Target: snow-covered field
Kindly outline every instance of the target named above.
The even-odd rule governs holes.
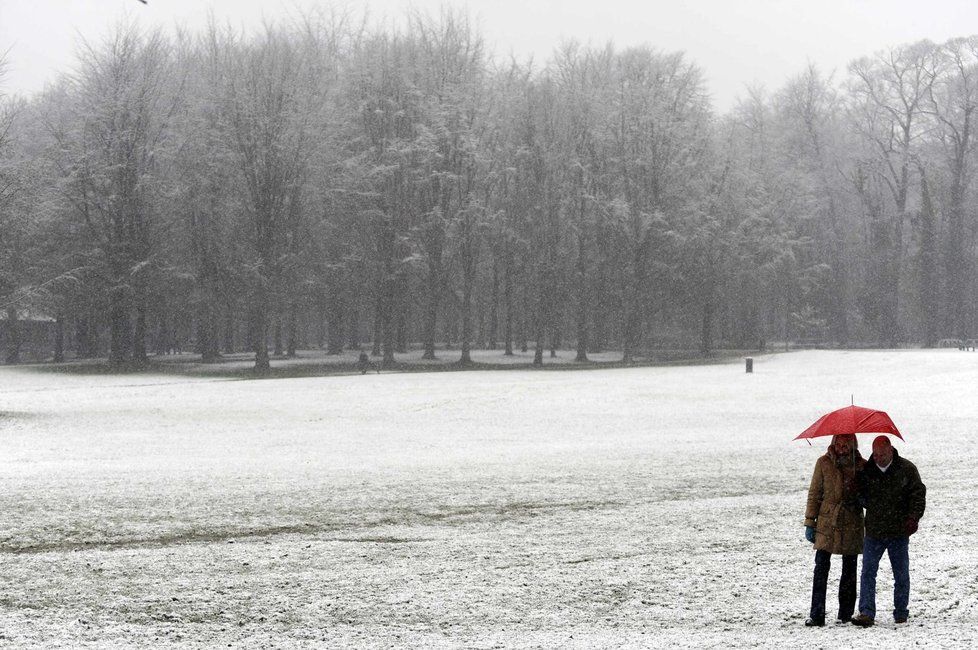
[[[588,370],[580,372],[503,371],[391,374],[249,381],[169,376],[65,376],[6,367],[0,374],[0,646],[118,646],[597,647],[849,647],[968,647],[978,643],[978,482],[973,451],[978,440],[978,354],[955,351],[803,352],[757,358],[752,376],[738,362],[708,366]],[[887,410],[908,439],[897,448],[916,463],[928,488],[928,511],[911,543],[911,622],[897,629],[888,619],[891,575],[885,558],[880,573],[879,625],[866,631],[849,625],[805,629],[814,552],[803,538],[802,517],[811,468],[824,447],[790,440],[823,412],[849,404],[851,393],[858,404]],[[840,569],[837,562],[830,578],[829,613]],[[862,436],[864,455],[873,436]]]

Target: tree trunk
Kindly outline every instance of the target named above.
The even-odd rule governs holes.
[[[492,282],[490,300],[489,314],[488,343],[487,348],[490,350],[495,350],[497,346],[498,324],[499,283],[498,254],[493,256],[492,275]]]
[[[397,319],[395,342],[395,351],[402,354],[407,352],[407,318],[406,307],[402,307],[398,314]]]
[[[394,281],[390,279],[391,273],[387,272],[382,291],[383,295],[381,321],[382,325],[383,349],[382,368],[391,368],[395,365],[394,346]]]
[[[463,365],[471,365],[470,347],[471,325],[471,315],[469,312],[470,307],[467,299],[463,299],[463,307],[464,311],[462,319],[462,332],[461,349],[460,364]]]
[[[543,358],[546,314],[545,313],[545,299],[543,293],[543,283],[542,279],[538,279],[537,297],[534,322],[535,346],[533,366],[543,366]]]
[[[595,302],[595,309],[593,315],[593,332],[589,332],[588,351],[594,353],[602,352],[607,344],[607,323],[610,311],[607,290],[608,263],[607,238],[603,225],[603,221],[599,221],[595,227],[595,231],[598,259],[594,290]]]
[[[326,341],[327,355],[338,355],[342,354],[344,341],[343,322],[344,324],[344,301],[339,289],[335,287],[330,291],[325,317],[326,325]]]
[[[143,279],[136,280],[135,292],[136,291],[134,308],[135,314],[133,333],[132,360],[137,364],[142,365],[147,362],[146,334],[147,330],[146,320],[147,304],[146,292]]]
[[[513,356],[513,287],[512,274],[513,270],[512,255],[510,248],[510,243],[507,241],[505,245],[504,293],[505,309],[505,356]]]
[[[331,313],[331,305],[324,294],[319,294],[316,303],[317,308],[316,329],[316,341],[318,349],[323,349],[328,347],[327,337],[331,337],[336,335],[329,333],[334,330],[333,319]]]
[[[276,315],[275,320],[273,341],[274,345],[273,355],[277,357],[283,356],[284,352],[282,330],[282,320],[280,315]]]
[[[384,309],[383,285],[382,281],[378,283],[374,314],[373,327],[373,336],[371,356],[376,357],[381,355],[381,347],[384,328],[383,323],[384,317],[383,313]]]
[[[544,329],[542,323],[542,318],[538,317],[539,322],[535,328],[535,339],[536,337],[533,364],[535,366],[543,366],[544,336]]]
[[[116,285],[110,292],[110,348],[109,361],[113,364],[120,364],[128,361],[131,353],[131,325],[127,311],[126,289]]]
[[[787,353],[790,349],[790,322],[791,304],[790,295],[786,295],[783,316],[784,349]]]
[[[216,311],[213,304],[209,304],[204,307],[199,326],[202,363],[214,363],[220,360],[221,356],[219,351],[220,345],[218,324]]]
[[[438,310],[441,298],[441,290],[443,285],[441,261],[439,258],[430,260],[430,266],[428,276],[426,280],[427,286],[427,300],[424,323],[424,352],[422,358],[428,360],[436,359],[435,350],[436,331]]]
[[[298,310],[294,301],[291,301],[289,308],[286,353],[288,358],[295,358],[298,344]]]
[[[640,304],[645,275],[645,260],[646,248],[643,240],[636,248],[634,255],[631,280],[625,307],[625,321],[623,335],[623,361],[627,363],[633,361],[638,341],[638,331],[641,324],[642,313]]]
[[[637,239],[633,253],[631,269],[631,274],[625,308],[625,320],[623,336],[623,362],[632,362],[635,352],[639,328],[641,324],[642,312],[640,303],[646,275],[646,265],[650,242],[648,232],[643,232],[640,225],[633,234]]]
[[[829,327],[832,337],[836,344],[847,347],[849,343],[849,317],[847,311],[849,288],[849,274],[845,259],[846,237],[835,199],[829,196],[829,213],[828,236],[830,251],[829,256],[831,261],[832,287],[829,297]],[[822,191],[828,194],[834,190],[823,168],[822,173]]]
[[[268,311],[263,289],[259,289],[258,294],[258,299],[254,307],[253,316],[253,348],[255,351],[255,371],[263,374],[270,371],[270,361],[267,347],[268,327]]]
[[[212,280],[208,280],[198,314],[199,325],[198,326],[200,351],[203,363],[214,363],[220,360],[220,347],[219,324],[217,291]]]
[[[382,368],[393,368],[395,364],[394,347],[394,326],[391,318],[386,318],[384,323],[383,332],[383,349]]]
[[[713,321],[714,315],[714,306],[712,296],[706,296],[702,308],[701,332],[700,341],[700,353],[705,356],[712,354]]]
[[[577,349],[575,361],[580,362],[587,362],[588,336],[588,302],[589,296],[587,288],[587,266],[584,234],[580,233],[578,237],[579,248],[576,279],[578,292],[577,319],[576,325],[577,333]]]
[[[519,335],[521,346],[521,352],[526,353],[528,349],[529,326],[527,322],[530,311],[529,305],[530,301],[529,294],[529,290],[526,286],[526,282],[524,280],[522,294],[523,301],[522,309],[520,313],[519,328]]]
[[[231,306],[227,305],[224,316],[224,333],[223,352],[226,354],[234,354],[234,326],[233,311]]]
[[[476,324],[475,331],[475,342],[474,347],[477,349],[487,349],[486,343],[487,327],[487,317],[486,298],[483,291],[474,290],[474,300],[476,308],[476,316],[473,322]]]
[[[403,354],[407,352],[407,333],[408,309],[409,303],[408,296],[409,284],[407,275],[403,275],[399,277],[394,286],[397,295],[393,297],[396,309],[395,322],[395,352]]]
[[[19,316],[15,307],[11,307],[7,308],[6,337],[7,349],[5,359],[5,364],[16,364],[20,362],[21,335],[19,321]]]
[[[635,332],[636,328],[635,322],[635,315],[631,313],[630,306],[626,311],[625,321],[622,338],[622,362],[629,363],[633,361]]]
[[[886,277],[886,288],[883,296],[886,309],[884,324],[884,341],[888,347],[895,347],[901,338],[900,321],[900,305],[901,277],[903,258],[903,234],[909,186],[910,153],[908,149],[903,155],[895,198],[896,212],[893,227],[893,240],[888,261]],[[906,128],[903,142],[910,143],[910,132]]]
[[[471,365],[470,344],[472,336],[472,295],[477,257],[476,243],[471,240],[475,236],[471,231],[470,223],[468,229],[467,227],[462,249],[463,285],[462,314],[462,336],[460,365]]]
[[[353,350],[360,350],[360,344],[359,301],[359,297],[354,293],[352,306],[349,313],[349,317],[347,337],[347,348]]]
[[[77,354],[78,358],[89,359],[95,356],[92,331],[94,328],[93,320],[91,315],[84,315],[76,321],[75,335]]]
[[[158,357],[167,354],[167,320],[166,305],[163,303],[157,313],[155,343],[155,353]]]
[[[956,169],[952,176],[948,212],[948,225],[945,243],[945,273],[946,284],[945,299],[946,313],[944,327],[947,336],[966,338],[964,330],[965,298],[967,282],[967,264],[964,251],[965,247],[963,192],[963,184],[959,173]]]
[[[61,363],[65,360],[64,349],[65,317],[63,312],[59,311],[56,317],[54,350],[53,361],[56,363]]]
[[[919,262],[920,270],[919,307],[923,320],[923,343],[925,347],[934,347],[938,339],[938,302],[936,233],[935,216],[927,179],[922,168],[920,168],[921,184],[921,206],[919,224]]]

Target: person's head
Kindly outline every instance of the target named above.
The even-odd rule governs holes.
[[[856,437],[854,434],[840,434],[832,436],[831,448],[838,457],[846,456],[858,449],[858,445]]]
[[[886,467],[892,462],[894,450],[888,437],[880,435],[874,441],[872,447],[873,450],[872,455],[874,462],[881,467]]]

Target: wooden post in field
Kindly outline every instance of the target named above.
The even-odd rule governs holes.
[[[747,356],[746,361],[746,373],[752,373],[753,371],[753,358]]]

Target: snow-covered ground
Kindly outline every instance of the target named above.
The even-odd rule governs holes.
[[[978,353],[947,351],[809,351],[758,358],[752,376],[740,364],[557,372],[512,371],[390,374],[269,380],[232,380],[167,376],[65,376],[7,367],[0,373],[0,645],[98,647],[117,645],[437,647],[905,647],[967,647],[978,643],[978,505],[974,450],[978,439]],[[804,501],[812,467],[824,447],[791,439],[825,411],[849,404],[851,393],[859,404],[888,410],[908,440],[897,448],[916,463],[928,488],[928,511],[911,543],[911,622],[897,629],[888,619],[891,575],[885,558],[880,572],[879,625],[867,630],[846,626],[805,629],[814,552],[802,537]],[[830,579],[829,612],[839,571],[837,562]],[[864,454],[873,437],[861,437]]]

